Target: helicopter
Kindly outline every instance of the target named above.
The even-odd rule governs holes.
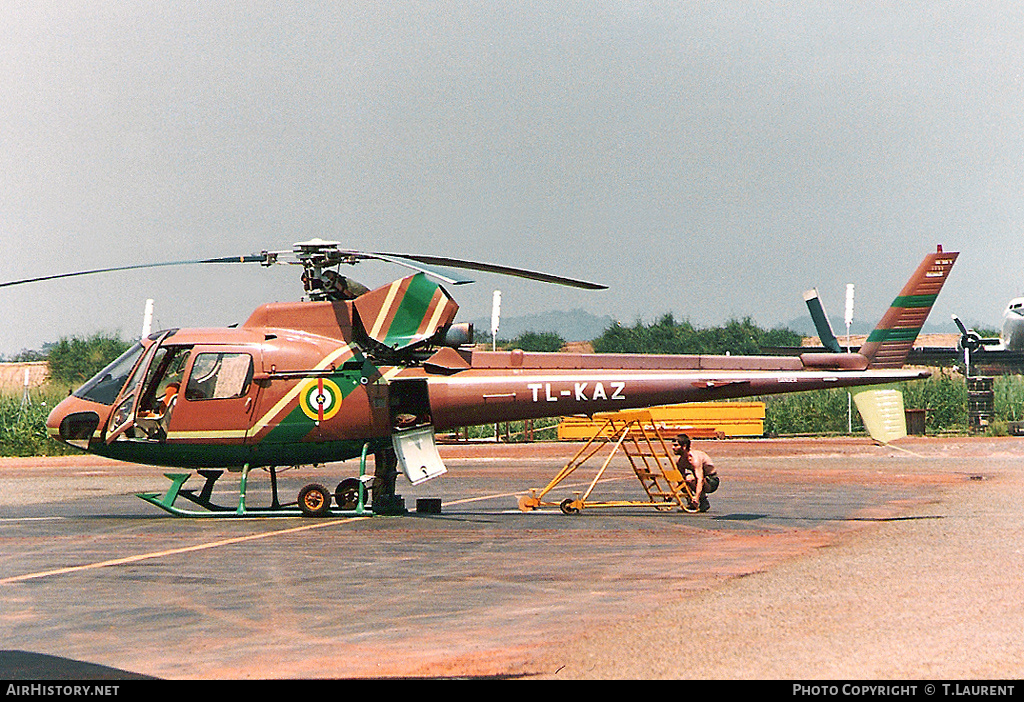
[[[395,488],[400,471],[414,486],[447,472],[436,447],[436,432],[486,424],[829,388],[874,386],[928,377],[930,372],[901,366],[957,256],[940,249],[926,256],[860,353],[808,353],[798,357],[552,353],[480,350],[473,345],[473,326],[454,322],[459,307],[444,286],[472,282],[431,268],[483,271],[596,291],[604,285],[524,269],[437,256],[346,250],[337,242],[315,239],[295,244],[291,250],[220,258],[106,268],[2,283],[0,287],[78,275],[156,266],[214,263],[300,264],[304,300],[260,304],[243,324],[231,328],[165,329],[142,339],[61,402],[48,414],[47,431],[52,438],[95,454],[123,461],[194,470],[207,481],[200,490],[183,488],[191,473],[166,473],[173,483],[166,493],[141,493],[138,497],[177,516],[402,514],[405,507]],[[303,486],[294,502],[282,503],[277,484],[277,469],[357,459],[360,475],[344,477],[333,491],[319,482]],[[409,268],[414,272],[372,291],[340,274],[340,266],[373,258]],[[257,508],[245,503],[248,474],[258,467],[271,473],[272,505]],[[212,500],[213,486],[225,470],[240,473],[237,504],[219,505]],[[178,497],[191,501],[200,510],[179,507]],[[374,456],[374,474],[366,475],[366,458]]]

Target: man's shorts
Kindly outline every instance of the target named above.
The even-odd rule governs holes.
[[[714,492],[718,489],[720,482],[719,477],[716,473],[715,475],[706,476],[705,481],[704,493],[709,494]]]

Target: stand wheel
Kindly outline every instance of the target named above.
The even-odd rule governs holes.
[[[523,512],[530,512],[537,508],[539,502],[536,498],[524,495],[519,497],[518,504],[519,509]]]
[[[298,495],[298,505],[304,516],[311,517],[319,517],[326,516],[329,512],[331,500],[331,495],[327,488],[318,484],[309,484],[302,488]]]
[[[574,505],[574,500],[567,498],[560,503],[560,509],[563,514],[571,515],[574,514],[579,514],[580,509]]]
[[[347,478],[339,482],[334,493],[335,503],[339,509],[350,510],[357,508],[359,495],[359,480],[355,478]]]

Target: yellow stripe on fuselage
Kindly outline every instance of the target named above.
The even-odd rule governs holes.
[[[382,373],[381,377],[385,382],[389,382],[393,378],[405,369],[402,367],[393,367]]]
[[[186,440],[229,439],[244,439],[247,434],[247,430],[221,430],[199,431],[181,431],[167,432],[167,440]]]

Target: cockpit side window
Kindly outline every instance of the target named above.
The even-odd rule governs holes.
[[[137,343],[74,392],[74,396],[107,405],[113,404],[129,375],[143,353],[144,347]]]

